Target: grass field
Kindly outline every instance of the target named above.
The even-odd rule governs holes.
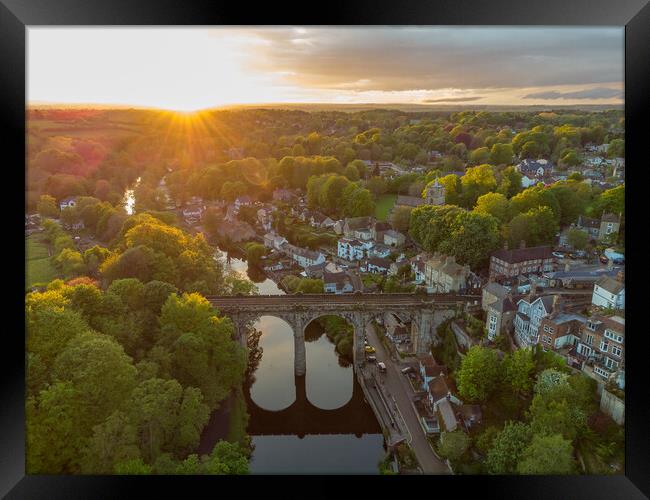
[[[393,194],[384,194],[379,197],[376,202],[375,216],[378,220],[382,221],[386,221],[389,213],[393,207],[397,199],[397,195]]]
[[[37,283],[46,283],[57,277],[57,270],[52,266],[48,252],[47,246],[41,240],[41,235],[37,234],[33,234],[26,239],[26,289]]]

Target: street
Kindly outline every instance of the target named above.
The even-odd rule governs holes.
[[[367,325],[366,330],[368,343],[376,349],[377,362],[383,361],[386,366],[386,373],[380,375],[387,393],[396,405],[397,414],[396,419],[406,427],[407,442],[411,446],[422,469],[425,474],[450,474],[447,465],[434,454],[419,421],[411,402],[414,394],[412,387],[401,370],[399,362],[394,362],[384,348],[376,334],[372,325]]]

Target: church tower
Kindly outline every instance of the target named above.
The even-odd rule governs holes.
[[[426,205],[445,205],[445,187],[439,183],[437,176],[435,182],[429,185],[426,192]]]

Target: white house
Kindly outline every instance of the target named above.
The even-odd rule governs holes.
[[[592,298],[592,304],[596,306],[621,310],[625,308],[625,287],[622,272],[619,272],[616,279],[608,276],[604,276],[595,283]]]
[[[282,249],[295,261],[303,268],[319,264],[325,261],[325,255],[319,252],[306,249],[289,244],[285,244]]]
[[[394,230],[385,231],[383,244],[390,246],[398,247],[404,244],[405,240],[404,234]]]
[[[338,242],[337,254],[340,258],[351,261],[362,260],[368,257],[370,250],[373,246],[372,241],[362,242],[356,239],[346,238],[341,238]]]
[[[282,246],[287,243],[287,239],[273,232],[270,232],[264,235],[264,245],[268,248],[277,250],[281,250]]]
[[[77,197],[69,197],[65,198],[59,202],[60,209],[62,210],[66,208],[71,208],[76,206],[76,201]]]
[[[539,338],[539,327],[542,319],[547,316],[552,312],[553,302],[553,296],[549,295],[536,298],[532,295],[517,301],[517,311],[514,318],[515,339],[520,347],[528,347],[537,343]]]
[[[385,274],[389,271],[391,263],[390,259],[377,257],[372,257],[367,260],[365,268],[367,272],[372,273],[381,274]]]

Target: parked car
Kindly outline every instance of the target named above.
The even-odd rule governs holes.
[[[367,345],[369,346],[365,346],[365,352],[371,354],[376,352],[376,349],[374,347]]]
[[[377,360],[376,356],[374,356],[370,355],[372,356],[367,356],[367,361],[370,363],[375,363]]]
[[[414,371],[413,367],[411,367],[410,366],[402,369],[401,371],[403,374],[407,374],[412,372]]]
[[[377,365],[378,368],[381,373],[386,373],[386,365],[382,362],[378,362]]]
[[[558,252],[554,251],[553,253],[552,251],[552,255],[557,258],[565,258],[565,254],[561,252]]]

